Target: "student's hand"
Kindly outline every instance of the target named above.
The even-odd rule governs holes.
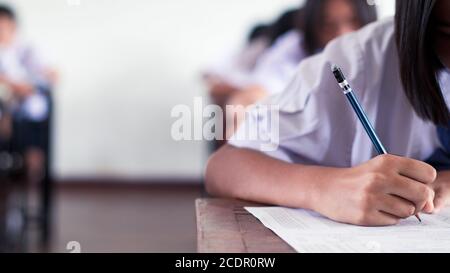
[[[14,94],[20,98],[24,98],[33,94],[34,90],[33,86],[27,83],[23,83],[15,82],[12,81],[7,77],[3,75],[0,75],[0,83],[7,85],[10,88]]]
[[[25,98],[32,95],[34,92],[34,87],[31,85],[27,83],[11,83],[10,86],[14,93],[20,98]]]
[[[434,205],[434,209],[433,213],[439,213],[440,210],[447,206],[450,206],[450,171],[447,171],[443,172],[439,172],[436,180],[433,184],[433,188],[435,192]]]
[[[228,103],[230,105],[240,105],[246,107],[256,103],[260,100],[263,99],[268,96],[268,95],[267,91],[263,88],[258,86],[251,86],[239,92],[238,92],[232,96]]]
[[[238,88],[233,85],[228,83],[224,81],[220,81],[210,85],[210,94],[214,96],[217,96],[230,95],[238,91]]]
[[[247,111],[247,107],[254,104],[260,100],[267,96],[267,92],[263,89],[255,86],[246,89],[233,95],[226,105],[234,106],[238,106],[231,111],[226,111],[226,116],[227,124],[234,124],[234,126],[226,126],[226,140],[230,139],[235,133],[235,130],[237,130],[245,119],[245,112]]]
[[[365,226],[375,226],[396,225],[400,219],[407,218],[421,212],[431,213],[434,209],[433,205],[434,193],[432,185],[436,178],[436,170],[428,164],[415,160],[389,155],[381,155],[357,167],[346,169],[332,181],[319,184],[318,198],[320,204],[315,204],[313,208],[320,213],[336,221]]]
[[[230,98],[232,96],[239,91],[238,88],[224,81],[219,80],[217,81],[211,82],[208,84],[209,88],[209,94],[214,103],[219,104],[217,105],[225,106],[225,104]]]

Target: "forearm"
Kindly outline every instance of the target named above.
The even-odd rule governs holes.
[[[291,164],[277,160],[256,151],[235,148],[231,146],[227,145],[213,156],[209,161],[206,172],[206,184],[208,192],[214,195],[241,199],[263,203],[299,208],[314,209],[325,184],[334,179],[341,171],[338,169]]]

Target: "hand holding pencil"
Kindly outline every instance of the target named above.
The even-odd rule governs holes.
[[[371,123],[348,82],[345,77],[341,69],[337,65],[332,65],[332,71],[339,85],[343,91],[354,111],[368,135],[379,155],[388,155],[388,153],[375,131]],[[434,169],[429,171],[430,175],[427,177],[419,173],[420,169],[414,171],[406,168],[397,174],[404,176],[404,183],[408,183],[407,179],[414,180],[426,184],[434,182],[436,178],[436,172]],[[416,218],[421,222],[418,212],[424,208],[416,206],[416,209],[414,210]],[[388,160],[393,164],[400,160],[400,157],[397,157],[397,160],[385,159],[385,161]],[[425,191],[427,195],[434,195],[433,191],[430,189]],[[402,198],[396,193],[392,192],[391,194],[397,198]],[[407,196],[403,201],[409,200]],[[404,163],[407,165],[412,163]],[[389,156],[384,158],[390,158]],[[391,201],[386,201],[387,202],[393,202]]]

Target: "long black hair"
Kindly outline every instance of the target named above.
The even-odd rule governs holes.
[[[399,56],[400,68],[400,73],[405,93],[417,114],[425,120],[429,120],[438,125],[447,125],[450,120],[449,112],[444,98],[442,94],[438,78],[438,74],[442,66],[433,47],[433,20],[432,13],[437,0],[397,0],[396,5],[396,39]]]
[[[316,53],[322,46],[318,38],[318,33],[317,26],[321,25],[323,21],[324,11],[324,6],[328,0],[308,0],[304,7],[304,20],[303,24],[304,44],[304,49],[308,55],[312,55]],[[357,17],[362,26],[366,25],[377,20],[377,13],[375,5],[368,5],[366,0],[348,0],[353,7]]]
[[[296,30],[302,29],[303,17],[304,16],[303,9],[292,9],[286,11],[272,24],[271,29],[271,35],[270,37],[271,43],[274,43],[277,39],[293,29],[298,29]]]
[[[269,47],[279,38],[288,32],[295,29],[300,31],[302,28],[303,18],[303,14],[302,9],[289,9],[281,14],[276,20],[269,24],[258,24],[253,27],[249,33],[247,40],[249,43],[259,38],[266,38],[269,42]]]
[[[269,40],[271,33],[271,27],[270,25],[258,24],[253,27],[249,33],[247,38],[247,42],[249,43],[253,41],[262,37],[267,37]]]

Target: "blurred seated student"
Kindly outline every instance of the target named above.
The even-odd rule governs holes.
[[[298,19],[303,21],[296,25],[301,27],[290,31],[278,39],[275,43],[260,59],[254,71],[252,78],[247,87],[243,88],[241,92],[236,92],[226,104],[247,106],[253,104],[269,95],[280,93],[289,83],[301,61],[313,55],[321,52],[328,42],[337,37],[357,30],[366,25],[377,20],[377,14],[375,6],[367,4],[366,0],[308,0],[303,9],[305,15]],[[236,125],[227,127],[227,139],[231,137],[234,132],[234,128],[238,128],[243,116],[243,111],[236,111],[228,114],[229,123],[233,121],[237,123]]]
[[[396,5],[396,18],[372,24],[359,31],[339,38],[330,43],[323,52],[302,62],[296,72],[293,80],[283,93],[268,99],[260,105],[279,105],[279,130],[266,126],[270,113],[258,111],[256,106],[249,113],[248,117],[227,145],[210,158],[206,172],[206,189],[213,195],[235,198],[276,205],[313,210],[335,221],[366,226],[393,225],[418,213],[435,213],[450,204],[450,116],[449,109],[450,99],[450,0],[397,0]],[[341,66],[381,140],[391,154],[377,156],[372,144],[329,69],[332,63]],[[437,153],[448,158],[433,166],[425,162]],[[247,131],[254,132],[254,137],[245,136]]]
[[[257,25],[250,32],[246,45],[240,52],[231,58],[227,57],[227,59],[220,62],[211,67],[204,73],[203,77],[209,91],[209,94],[214,103],[221,105],[225,102],[230,94],[238,90],[238,86],[242,85],[247,79],[252,72],[257,61],[262,54],[270,45],[270,26],[266,25]]]
[[[253,82],[270,95],[282,92],[292,78],[299,63],[304,59],[322,51],[328,42],[339,36],[356,30],[377,20],[376,7],[367,4],[366,0],[309,0],[305,6],[305,13],[302,19],[304,21],[301,28],[292,30],[279,38],[274,45],[261,58],[255,70]]]
[[[295,9],[284,12],[273,24],[267,25],[262,24],[254,27],[249,34],[246,45],[239,53],[232,57],[226,57],[226,59],[210,68],[204,75],[204,79],[208,87],[210,96],[214,103],[223,106],[230,96],[247,85],[250,78],[259,59],[264,53],[278,38],[294,28],[297,16],[301,13],[301,10]]]
[[[39,124],[47,119],[49,114],[49,102],[47,94],[50,90],[56,78],[56,74],[45,62],[35,49],[21,40],[18,36],[17,22],[16,15],[13,9],[5,5],[0,5],[0,96],[4,103],[7,110],[4,114],[9,113],[9,130],[7,125],[2,126],[4,131],[12,131],[13,139],[11,139],[15,149],[24,154],[25,158],[25,162],[30,175],[36,178],[42,174],[43,166],[45,158],[43,152],[45,145],[42,129]]]
[[[241,93],[237,93],[235,98],[231,99],[234,104],[247,106],[266,96],[282,92],[289,82],[295,73],[297,67],[302,60],[315,54],[321,52],[328,42],[339,36],[352,32],[370,23],[376,21],[377,17],[376,8],[372,5],[367,5],[366,0],[308,0],[303,8],[304,14],[296,25],[301,27],[292,30],[280,37],[270,49],[266,51],[257,64],[249,86],[246,87]]]

